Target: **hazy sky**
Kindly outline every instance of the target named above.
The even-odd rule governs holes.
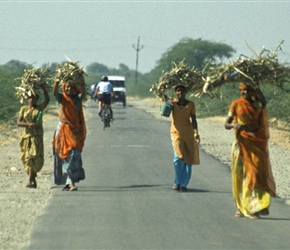
[[[0,64],[4,64],[13,59],[18,60],[32,64],[36,67],[53,62],[60,63],[66,59],[65,55],[73,61],[78,61],[84,67],[93,62],[102,63],[111,68],[118,68],[119,64],[123,63],[132,69],[136,69],[136,51],[132,45],[137,46],[138,37],[140,37],[140,47],[144,46],[139,53],[139,65],[138,70],[143,73],[149,72],[167,49],[186,37],[194,39],[200,38],[216,42],[224,42],[238,51],[233,60],[241,53],[253,58],[253,53],[246,45],[245,40],[255,52],[260,52],[263,46],[271,50],[275,49],[281,40],[285,40],[282,48],[284,52],[283,61],[290,61],[290,1],[158,1],[36,1],[0,1],[0,35],[1,39],[0,50]]]

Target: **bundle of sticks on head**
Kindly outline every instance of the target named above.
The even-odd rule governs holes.
[[[254,88],[259,88],[261,84],[269,84],[274,86],[287,92],[290,92],[290,67],[286,64],[282,64],[279,62],[277,52],[281,50],[282,41],[273,52],[263,48],[259,54],[254,53],[257,57],[253,59],[249,57],[242,55],[234,62],[215,67],[208,67],[209,63],[201,70],[191,69],[182,62],[177,65],[175,65],[171,71],[167,73],[163,73],[158,82],[149,90],[162,99],[164,98],[166,90],[171,88],[176,84],[182,82],[188,85],[188,91],[191,92],[191,96],[200,97],[204,95],[208,95],[214,97],[219,87],[227,83],[246,82],[253,85]]]
[[[58,65],[57,68],[57,72],[56,79],[57,77],[60,81],[60,85],[67,82],[72,82],[81,86],[84,86],[85,84],[84,80],[85,70],[84,71],[83,67],[80,67],[77,62],[67,61],[62,65]]]
[[[24,72],[23,76],[20,78],[16,78],[15,81],[16,81],[20,80],[21,82],[20,86],[16,87],[15,86],[16,92],[16,96],[19,100],[21,104],[22,103],[29,97],[34,96],[38,98],[41,98],[43,93],[43,89],[47,87],[47,81],[52,80],[51,77],[51,72],[50,72],[46,69],[39,69],[32,68],[30,69],[25,69]]]
[[[195,67],[190,68],[185,64],[183,59],[183,61],[179,62],[179,64],[172,63],[173,66],[170,72],[162,72],[162,74],[157,83],[150,88],[150,91],[154,93],[160,100],[164,101],[166,98],[166,92],[167,90],[171,90],[176,86],[180,84],[185,85],[188,89],[188,90],[192,89],[195,85],[199,84],[203,84],[204,81],[202,72],[194,68]]]
[[[256,54],[256,58],[253,59],[244,55],[240,55],[236,62],[232,62],[228,64],[219,67],[208,69],[207,76],[205,82],[202,88],[197,89],[193,94],[198,97],[203,95],[207,93],[213,93],[222,85],[227,83],[242,82],[246,82],[250,84],[255,88],[259,88],[261,84],[269,84],[274,86],[284,91],[289,92],[290,90],[290,67],[286,64],[281,64],[278,59],[278,55],[277,52],[282,50],[281,47],[283,40],[273,52],[263,48],[259,54]]]
[[[55,79],[59,79],[60,84],[60,88],[64,83],[70,83],[78,85],[79,88],[83,88],[85,92],[85,96],[83,97],[83,101],[86,101],[89,94],[89,90],[85,84],[84,75],[86,75],[84,68],[78,65],[78,62],[74,62],[69,60],[62,65],[58,65],[57,68],[57,73]]]

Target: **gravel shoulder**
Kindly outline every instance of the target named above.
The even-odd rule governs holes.
[[[38,185],[38,189],[29,189],[25,188],[27,177],[22,168],[20,160],[19,139],[22,130],[21,128],[4,126],[0,127],[0,146],[1,150],[0,181],[1,185],[0,196],[0,249],[22,249],[28,245],[32,226],[37,217],[42,214],[51,194],[51,174],[53,170],[53,161],[51,140],[58,122],[57,113],[56,108],[44,116],[44,135],[45,165],[37,177]],[[290,205],[290,172],[289,168],[290,156],[290,148],[289,143],[290,133],[284,131],[271,128],[270,130],[271,138],[269,143],[269,147],[271,162],[276,183],[278,196],[284,200],[286,204]],[[225,165],[230,166],[230,156],[231,146],[234,139],[233,131],[224,130],[225,117],[213,117],[206,119],[198,119],[199,132],[201,137],[201,143],[200,148],[220,161]],[[134,98],[128,98],[128,105],[145,110],[161,122],[169,122],[171,118],[165,118],[160,116],[160,109],[162,104],[157,99],[146,99],[141,101]],[[88,121],[92,115],[88,110],[85,110],[85,116]]]

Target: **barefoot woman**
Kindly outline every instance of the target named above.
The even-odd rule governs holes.
[[[189,182],[191,177],[192,165],[199,165],[200,163],[198,147],[200,140],[198,132],[198,126],[196,118],[195,104],[193,102],[186,99],[187,87],[181,84],[174,87],[177,98],[171,98],[173,103],[172,118],[172,122],[170,130],[174,153],[174,163],[175,177],[174,184],[172,190],[187,191],[187,186]]]
[[[53,87],[53,93],[60,105],[59,116],[59,123],[53,143],[55,159],[54,170],[55,183],[58,185],[65,184],[64,190],[74,191],[78,189],[74,184],[85,179],[85,173],[82,164],[82,160],[81,153],[84,146],[86,135],[86,128],[82,103],[85,93],[84,79],[81,86],[80,86],[71,80],[62,84],[62,93],[58,92],[58,90],[60,79],[57,78]]]
[[[261,215],[265,215],[269,214],[270,200],[271,196],[275,197],[275,184],[270,164],[268,149],[268,139],[269,137],[266,108],[266,100],[260,89],[254,89],[250,84],[242,83],[239,86],[240,94],[240,98],[231,103],[228,116],[225,123],[225,129],[235,129],[236,139],[232,148],[232,180],[234,201],[237,208],[235,217],[248,217],[252,219],[258,219]]]
[[[44,163],[43,133],[42,119],[38,125],[36,122],[38,116],[46,107],[50,101],[48,93],[46,89],[46,84],[43,84],[42,86],[44,94],[44,102],[38,105],[37,103],[38,99],[38,95],[36,95],[31,91],[27,93],[28,106],[22,106],[19,113],[17,124],[20,127],[24,127],[20,142],[21,155],[21,159],[24,169],[28,175],[28,182],[26,187],[31,188],[37,188],[36,178],[37,174],[42,168]]]

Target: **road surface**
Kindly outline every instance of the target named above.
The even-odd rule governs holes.
[[[115,120],[109,129],[103,130],[101,122],[96,111],[96,103],[92,102],[86,106],[94,115],[87,122],[88,134],[83,154],[83,162],[86,173],[86,179],[78,184],[79,191],[74,192],[62,191],[62,187],[54,187],[44,214],[38,218],[33,228],[29,249],[290,249],[290,238],[289,234],[290,220],[290,207],[286,205],[278,198],[272,200],[270,215],[259,220],[251,220],[247,218],[234,218],[235,209],[231,192],[231,180],[229,168],[210,156],[201,151],[201,165],[193,166],[192,178],[188,188],[188,192],[178,192],[171,189],[173,182],[173,155],[169,132],[170,125],[167,119],[160,120],[140,109],[136,109],[128,104],[127,109],[117,105],[113,106]]]

